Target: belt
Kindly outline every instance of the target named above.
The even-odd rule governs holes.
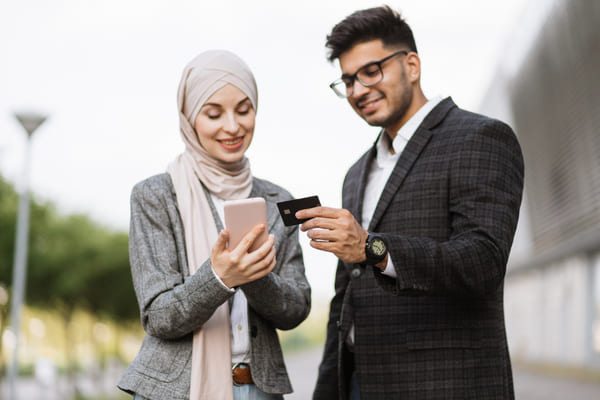
[[[236,385],[249,384],[253,383],[253,378],[252,380],[250,365],[243,363],[235,363],[232,368],[232,375],[233,383]]]

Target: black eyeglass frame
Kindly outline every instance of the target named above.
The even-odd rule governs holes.
[[[343,76],[339,78],[332,82],[329,86],[334,92],[337,96],[344,99],[349,97],[353,94],[354,86],[356,80],[364,86],[366,87],[370,87],[375,85],[383,80],[383,73],[382,64],[392,58],[400,54],[408,55],[410,51],[403,50],[399,50],[384,58],[383,59],[366,64],[359,68],[354,74],[350,75]],[[380,74],[380,78],[376,82],[369,84],[364,83],[358,76],[361,71],[372,66],[377,66]],[[346,89],[344,94],[338,91],[335,87],[343,83]],[[349,85],[344,81],[350,79],[350,83]],[[348,88],[351,88],[350,92],[348,94]]]

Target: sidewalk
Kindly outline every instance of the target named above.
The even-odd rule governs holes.
[[[513,365],[513,369],[515,388],[515,396],[517,400],[600,400],[600,382],[586,381],[531,372],[522,368],[517,365]],[[323,349],[317,348],[285,355],[285,360],[295,393],[285,396],[285,400],[307,400],[311,399],[317,376],[319,364]]]

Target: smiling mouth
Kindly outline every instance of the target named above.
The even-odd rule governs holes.
[[[383,99],[383,96],[377,96],[377,97],[360,101],[357,103],[357,107],[361,110],[368,112],[374,110],[374,106],[381,100]]]
[[[241,137],[239,137],[231,139],[225,139],[217,140],[221,143],[227,146],[233,146],[239,143],[243,140],[243,136]]]

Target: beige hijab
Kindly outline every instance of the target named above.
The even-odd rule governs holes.
[[[186,150],[168,165],[167,171],[171,176],[177,197],[177,201],[184,228],[188,264],[190,276],[208,259],[218,234],[211,210],[203,189],[202,184],[212,193],[223,199],[237,199],[249,197],[252,185],[252,177],[248,160],[245,156],[239,162],[227,163],[213,158],[201,145],[193,126],[198,112],[211,95],[226,85],[231,84],[243,91],[257,110],[257,89],[253,75],[245,63],[230,51],[212,50],[200,54],[185,67],[178,90],[178,107],[181,133]],[[224,302],[193,336],[190,394],[190,400],[232,399],[230,324],[228,303]]]

